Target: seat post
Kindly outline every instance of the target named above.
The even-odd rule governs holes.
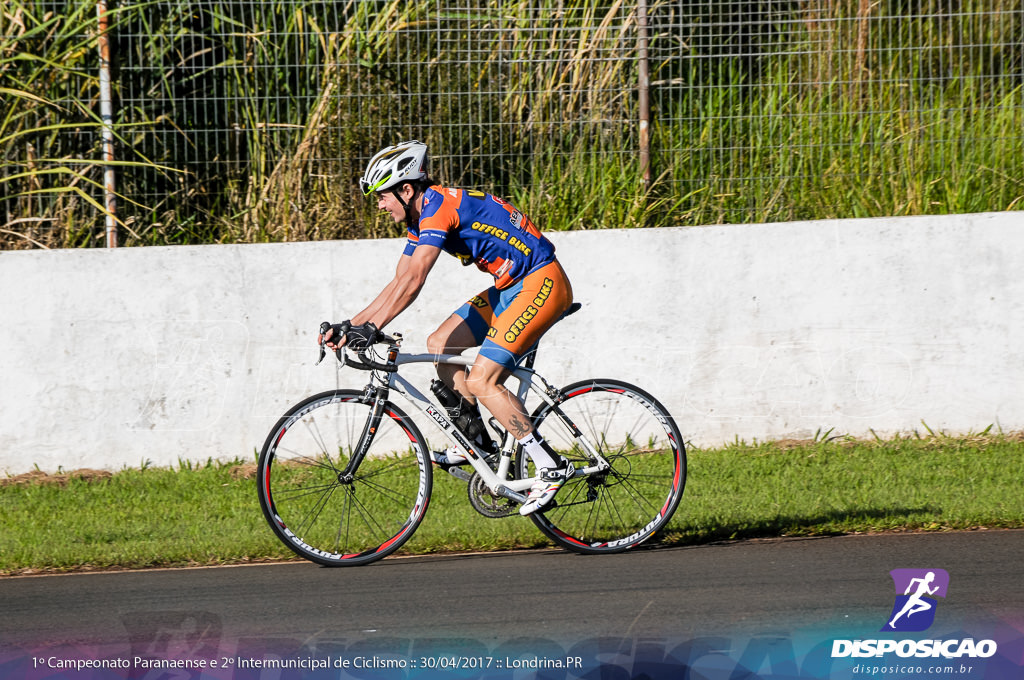
[[[539,344],[539,343],[534,344],[528,352],[523,363],[526,369],[532,369],[534,365],[537,352]]]

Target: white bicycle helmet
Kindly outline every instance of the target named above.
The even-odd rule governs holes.
[[[385,148],[372,157],[360,179],[360,187],[365,195],[398,187],[404,182],[409,182],[428,177],[428,164],[427,145],[416,139]]]

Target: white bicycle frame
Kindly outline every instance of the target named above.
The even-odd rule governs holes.
[[[527,491],[537,479],[532,478],[510,480],[508,476],[512,453],[515,447],[515,440],[510,438],[501,452],[497,468],[492,468],[487,462],[483,454],[475,449],[449,418],[446,410],[435,405],[414,385],[396,371],[389,372],[388,388],[401,394],[441,430],[452,444],[465,454],[470,464],[493,493],[521,503],[527,501],[522,492]],[[510,372],[519,382],[517,397],[525,404],[526,397],[531,391],[550,405],[555,405],[558,391],[532,368],[518,367]],[[575,476],[587,476],[607,469],[611,466],[576,426],[566,421],[560,411],[556,411],[559,420],[569,434],[597,464],[575,470]],[[474,359],[457,355],[409,354],[399,353],[393,362],[397,366],[426,363],[470,367]],[[470,474],[454,465],[448,472],[467,482],[470,478]]]

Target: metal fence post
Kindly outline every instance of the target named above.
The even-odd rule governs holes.
[[[115,214],[116,206],[114,156],[113,111],[110,72],[111,68],[110,53],[110,43],[107,35],[109,26],[106,0],[98,0],[97,6],[98,18],[98,45],[100,61],[99,69],[100,99],[100,112],[102,124],[102,158],[104,162],[104,203],[106,207],[105,224],[106,247],[110,248],[117,247],[118,239]]]
[[[647,5],[646,0],[639,0],[637,6],[638,42],[638,71],[639,81],[638,85],[639,131],[639,155],[641,175],[645,191],[649,191],[651,184],[650,135],[650,114],[649,91],[650,83],[648,57],[648,44]]]

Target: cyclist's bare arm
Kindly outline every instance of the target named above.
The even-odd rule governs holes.
[[[423,245],[416,248],[411,255],[402,254],[396,269],[395,276],[369,305],[350,320],[353,325],[357,325],[371,322],[378,328],[382,328],[400,314],[416,299],[429,273],[441,252],[441,248]],[[328,346],[333,346],[331,334],[329,332],[326,339]]]
[[[416,299],[429,273],[441,252],[440,248],[424,245],[415,249],[411,255],[402,255],[396,268],[395,276],[371,304],[351,320],[354,325],[371,322],[379,328],[382,328],[400,314]]]

